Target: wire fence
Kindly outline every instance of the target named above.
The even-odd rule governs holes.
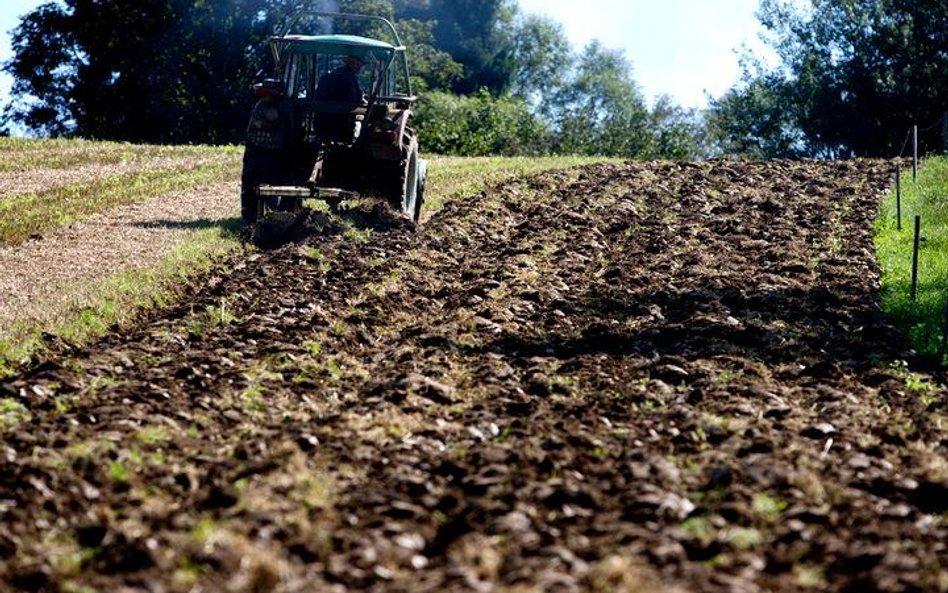
[[[918,184],[919,152],[919,136],[932,131],[937,128],[941,128],[942,151],[948,155],[948,111],[943,116],[931,124],[922,127],[915,125],[908,129],[897,158],[898,162],[895,169],[896,201],[896,225],[897,231],[902,232],[902,178],[901,171],[903,160],[906,156],[906,151],[911,143],[912,157],[913,184]],[[910,301],[914,303],[918,302],[919,272],[919,260],[922,246],[925,240],[922,234],[922,223],[921,216],[917,214],[914,217],[914,231],[912,245],[911,270],[911,279],[909,289]],[[945,356],[948,352],[948,287],[944,287],[941,291],[945,296],[944,312],[941,320],[940,361],[944,361]]]

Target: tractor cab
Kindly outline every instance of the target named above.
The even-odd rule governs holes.
[[[413,102],[406,52],[392,23],[379,17],[322,13],[307,15],[352,20],[389,33],[390,41],[358,35],[334,34],[311,34],[296,31],[303,19],[293,19],[285,33],[269,38],[274,67],[272,75],[252,86],[257,99],[247,131],[242,190],[242,211],[245,224],[255,224],[269,209],[282,210],[299,208],[303,198],[323,198],[333,204],[354,194],[383,196],[414,220],[419,219],[424,177],[424,162],[419,162],[416,133],[409,125]]]
[[[258,98],[282,96],[291,102],[296,121],[297,140],[310,144],[318,142],[333,142],[352,143],[360,137],[367,115],[372,112],[374,119],[382,120],[409,107],[414,101],[408,80],[405,49],[386,42],[353,35],[294,35],[271,37],[270,45],[279,78],[265,80],[253,86]],[[263,137],[266,125],[252,131]]]

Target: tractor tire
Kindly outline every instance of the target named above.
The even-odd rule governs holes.
[[[281,184],[285,178],[286,156],[282,150],[266,149],[251,145],[246,145],[244,153],[241,180],[241,215],[245,227],[252,227],[257,220],[260,209],[259,199],[256,194],[256,187],[262,184]]]
[[[417,142],[412,132],[406,135],[401,159],[392,179],[390,197],[393,206],[399,210],[407,217],[416,222],[420,213],[420,205],[418,193],[418,179],[419,175]]]
[[[424,200],[427,176],[427,161],[418,158],[416,189],[416,196],[414,209],[412,215],[413,222],[417,225],[420,221]]]

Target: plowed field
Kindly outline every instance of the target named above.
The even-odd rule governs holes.
[[[4,429],[0,443],[0,589],[39,591],[638,591],[948,591],[948,472],[943,394],[899,364],[905,348],[878,311],[870,229],[890,169],[882,162],[714,163],[601,165],[518,180],[476,197],[453,200],[416,231],[382,213],[351,211],[341,221],[315,216],[310,236],[274,251],[240,254],[187,302],[121,334],[0,383]]]

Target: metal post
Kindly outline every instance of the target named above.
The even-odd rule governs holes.
[[[918,126],[914,124],[913,129],[913,182],[917,182],[918,162]]]
[[[901,222],[901,167],[899,164],[896,168],[896,178],[897,200],[896,206],[897,222],[897,230],[901,231],[902,227]]]
[[[916,215],[914,220],[915,222],[915,227],[913,253],[912,266],[911,289],[911,300],[916,302],[917,298],[918,270],[918,265],[920,241],[920,216]]]

